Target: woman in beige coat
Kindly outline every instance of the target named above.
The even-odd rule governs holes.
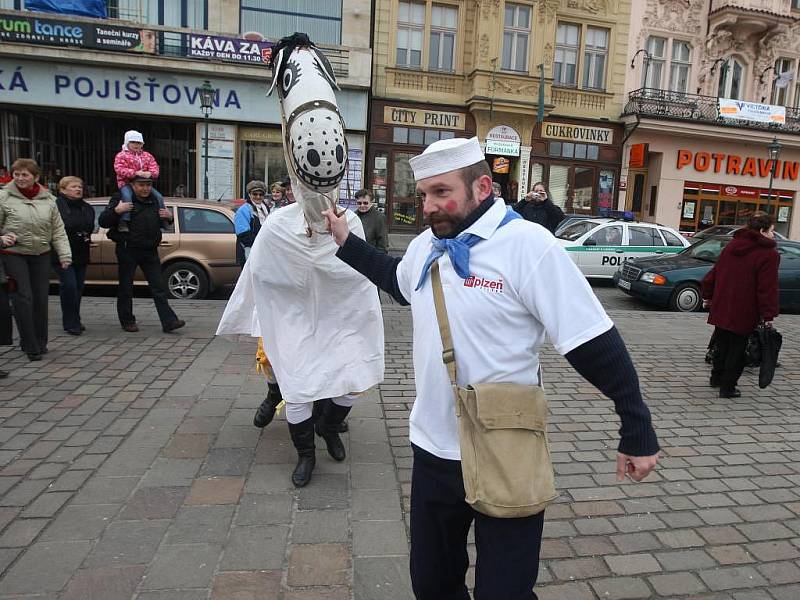
[[[48,331],[48,294],[51,265],[50,250],[56,251],[61,267],[65,269],[71,264],[71,251],[63,223],[54,198],[46,188],[38,184],[39,170],[38,164],[33,159],[17,159],[12,166],[13,180],[0,191],[0,229],[15,235],[15,243],[1,250],[7,276],[14,281],[14,292],[11,296],[15,319],[21,340],[22,349],[31,361],[40,360],[47,351]]]

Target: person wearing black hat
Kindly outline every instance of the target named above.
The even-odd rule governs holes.
[[[119,279],[117,305],[118,316],[123,330],[130,333],[139,331],[133,311],[133,281],[137,265],[145,276],[164,332],[170,332],[184,326],[185,322],[179,319],[168,303],[167,292],[163,283],[158,247],[162,238],[162,221],[171,222],[174,217],[168,209],[159,207],[159,202],[152,192],[152,178],[137,177],[132,180],[133,202],[123,202],[120,193],[114,194],[98,220],[100,226],[108,229],[107,236],[116,243]],[[120,231],[118,227],[121,215],[131,213],[127,231]]]
[[[255,241],[257,234],[270,212],[270,208],[265,201],[267,186],[263,181],[253,180],[246,185],[247,200],[236,212],[234,219],[235,232],[237,237],[236,258],[238,265],[243,266]]]

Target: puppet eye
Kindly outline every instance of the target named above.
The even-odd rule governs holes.
[[[299,72],[296,64],[290,61],[286,66],[286,67],[282,76],[281,84],[283,93],[285,97],[299,81]]]

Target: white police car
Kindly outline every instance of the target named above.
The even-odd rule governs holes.
[[[672,228],[650,223],[623,220],[616,218],[590,218],[573,223],[560,232],[557,239],[569,254],[586,277],[612,278],[615,272],[629,259],[655,255],[670,255],[681,251],[690,245],[689,241]]]

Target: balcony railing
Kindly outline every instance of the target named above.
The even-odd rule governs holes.
[[[623,111],[623,115],[635,115],[660,119],[701,123],[732,127],[796,133],[800,133],[800,109],[786,107],[786,124],[772,124],[740,119],[721,118],[718,109],[718,98],[714,96],[705,96],[693,94],[687,94],[655,88],[640,88],[629,93],[628,100]]]

